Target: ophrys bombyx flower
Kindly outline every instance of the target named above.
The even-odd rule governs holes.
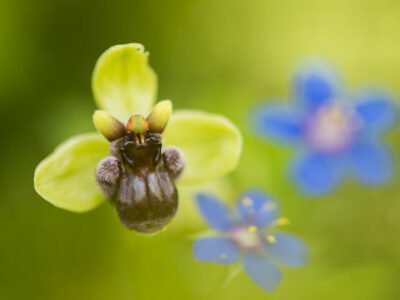
[[[111,143],[110,148],[111,156],[102,160],[96,168],[96,179],[106,197],[116,205],[119,217],[124,225],[137,231],[150,233],[160,230],[172,219],[178,209],[178,195],[174,182],[181,174],[184,168],[185,162],[184,154],[178,148],[170,146],[162,154],[162,133],[170,116],[172,107],[171,102],[167,100],[159,102],[146,119],[141,114],[133,115],[125,126],[105,111],[96,111],[94,115],[94,122],[97,128]]]
[[[271,233],[271,229],[280,225],[287,225],[290,221],[286,218],[278,218],[278,204],[264,193],[259,191],[248,191],[240,197],[236,209],[229,210],[223,203],[213,196],[208,194],[199,194],[197,198],[200,211],[209,225],[220,232],[220,236],[204,237],[197,239],[194,244],[194,255],[197,260],[222,264],[231,264],[237,261],[241,253],[243,257],[243,266],[246,272],[253,281],[268,292],[272,292],[281,283],[282,275],[276,265],[276,261],[295,268],[301,266],[306,262],[306,248],[302,242],[294,236],[282,233]]]
[[[224,175],[236,167],[241,151],[241,135],[235,126],[223,116],[191,110],[178,111],[170,116],[172,109],[171,101],[160,101],[151,112],[157,89],[157,77],[148,64],[148,54],[140,44],[128,44],[111,47],[99,58],[94,71],[92,85],[97,105],[104,110],[95,112],[94,121],[97,128],[108,140],[98,133],[83,134],[72,138],[63,143],[50,155],[40,163],[35,172],[34,184],[37,192],[44,198],[56,206],[75,212],[85,212],[97,207],[107,197],[116,204],[121,220],[126,226],[141,232],[154,232],[166,225],[176,211],[178,198],[174,183],[179,176],[179,184],[197,185]],[[161,153],[162,146],[177,146],[167,148]],[[95,175],[96,165],[97,169],[97,185]],[[186,168],[182,174],[183,164]]]

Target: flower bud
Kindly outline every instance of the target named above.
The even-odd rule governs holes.
[[[124,136],[126,133],[125,126],[120,122],[108,113],[108,112],[100,110],[96,110],[93,116],[93,120],[96,128],[100,133],[110,141],[113,141]]]
[[[160,102],[154,107],[152,111],[147,118],[149,122],[149,131],[151,132],[158,133],[162,133],[164,130],[167,124],[171,114],[172,110],[172,104],[169,100],[165,100]]]

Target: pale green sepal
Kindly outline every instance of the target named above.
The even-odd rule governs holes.
[[[150,112],[155,100],[157,89],[157,78],[155,73],[148,64],[148,52],[145,52],[143,45],[131,43],[132,44],[118,45],[114,46],[105,51],[100,57],[97,62],[93,73],[92,82],[92,87],[97,106],[109,112],[124,123],[126,123],[131,115],[136,114],[146,115]]]
[[[186,160],[186,167],[179,183],[188,185],[204,183],[228,173],[234,169],[237,165],[240,157],[242,146],[242,139],[239,129],[230,121],[221,115],[189,110],[183,110],[173,113],[164,132],[165,146],[172,145],[179,147],[184,153]]]
[[[95,180],[95,169],[100,160],[109,155],[109,144],[106,139],[97,133],[89,133],[76,136],[69,139],[56,148],[53,153],[46,158],[37,166],[34,176],[34,186],[38,194],[57,207],[76,212],[85,212],[95,208],[104,200],[104,198]]]

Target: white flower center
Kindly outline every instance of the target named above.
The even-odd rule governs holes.
[[[262,235],[260,235],[255,226],[241,226],[233,229],[230,233],[231,238],[238,244],[238,246],[246,251],[259,249],[259,248],[263,247],[263,239]]]
[[[315,149],[322,152],[329,153],[340,151],[348,147],[351,144],[355,131],[360,127],[353,113],[348,111],[346,111],[336,105],[322,106],[310,120],[307,127],[306,132],[308,143]]]

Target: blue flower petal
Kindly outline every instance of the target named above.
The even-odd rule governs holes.
[[[268,292],[275,290],[280,283],[282,279],[282,274],[278,268],[264,255],[257,253],[249,253],[244,256],[243,264],[245,271],[252,280],[259,286]]]
[[[337,98],[340,91],[340,81],[339,77],[333,69],[323,64],[310,64],[301,69],[295,76],[294,81],[294,86],[296,95],[302,103],[302,104],[306,106],[307,110],[315,110],[320,106]]]
[[[320,195],[328,192],[336,186],[341,178],[343,173],[341,162],[336,160],[332,157],[317,153],[311,153],[299,158],[295,163],[292,170],[292,175],[294,180],[304,192],[313,195]]]
[[[254,127],[256,131],[266,136],[277,140],[283,142],[290,142],[294,141],[298,139],[302,132],[302,123],[298,116],[297,117],[295,113],[288,111],[288,109],[281,106],[265,106],[255,110],[252,116],[252,122]]]
[[[391,178],[392,172],[392,161],[390,156],[388,152],[381,146],[376,143],[368,142],[365,142],[354,145],[350,153],[354,167],[354,171],[357,178],[361,181],[367,184],[372,185],[376,185],[381,184],[387,181]]]
[[[231,229],[233,225],[233,222],[230,215],[229,210],[224,204],[212,195],[204,194],[197,194],[197,202],[200,210],[203,216],[206,220],[209,225],[215,229],[221,231],[227,231]]]
[[[362,119],[363,131],[368,134],[369,133],[380,132],[385,129],[391,126],[396,120],[398,108],[393,100],[391,96],[385,93],[377,91],[366,91],[359,94],[356,98],[357,103],[356,106],[356,111],[361,118]]]
[[[302,241],[295,237],[291,235],[285,234],[274,234],[275,239],[274,243],[266,243],[266,250],[268,254],[269,254],[282,263],[294,267],[299,267],[305,264],[306,260],[306,248]]]
[[[234,262],[238,259],[239,254],[239,250],[236,244],[231,240],[227,238],[221,237],[209,237],[205,238],[201,238],[196,240],[194,244],[194,256],[198,261],[202,261],[211,262],[222,264],[230,264]]]
[[[270,198],[270,196],[265,193],[260,191],[252,190],[245,193],[239,198],[238,205],[238,209],[242,217],[244,222],[254,225],[259,229],[262,229],[269,225],[276,217],[278,213],[278,205],[276,201]]]

